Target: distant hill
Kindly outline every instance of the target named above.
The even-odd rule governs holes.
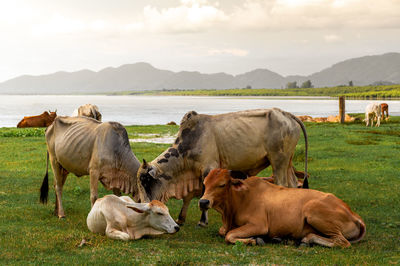
[[[258,69],[234,76],[226,73],[205,74],[198,72],[190,72],[186,71],[176,72],[158,69],[147,63],[139,63],[123,65],[116,68],[110,67],[96,72],[89,70],[83,70],[75,72],[66,72],[62,71],[51,74],[37,76],[25,75],[0,83],[0,94],[66,94],[107,93],[137,90],[186,89],[218,89],[241,88],[249,86],[253,88],[284,88],[288,82],[297,81],[298,86],[306,80],[310,80],[315,87],[346,85],[351,81],[357,86],[373,84],[400,84],[400,53],[388,53],[383,55],[367,56],[346,60],[309,76],[284,76],[266,69]]]

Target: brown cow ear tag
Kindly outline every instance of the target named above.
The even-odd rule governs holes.
[[[231,184],[234,190],[239,191],[247,190],[247,187],[242,180],[238,179],[235,179],[231,178]]]

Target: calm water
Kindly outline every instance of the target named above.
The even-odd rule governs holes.
[[[334,115],[338,115],[338,100],[326,98],[313,98],[251,97],[201,97],[179,96],[106,96],[102,95],[68,96],[60,96],[48,95],[32,96],[0,95],[0,127],[14,127],[24,116],[37,115],[46,110],[57,110],[57,115],[71,115],[75,109],[81,105],[88,103],[96,104],[103,116],[103,121],[116,121],[126,125],[138,125],[165,124],[171,121],[179,123],[183,115],[190,110],[194,110],[200,113],[214,114],[251,109],[277,107],[297,115],[309,115],[314,117]],[[360,113],[364,112],[366,105],[371,102],[383,102],[381,101],[355,100],[346,100],[346,113]],[[400,101],[386,101],[389,105],[389,115],[400,115]]]

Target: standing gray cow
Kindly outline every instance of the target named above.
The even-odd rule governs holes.
[[[92,207],[98,196],[98,180],[102,183],[106,189],[113,190],[115,194],[119,194],[120,192],[137,194],[137,183],[136,179],[137,173],[140,163],[131,150],[127,133],[125,129],[121,124],[114,122],[108,122],[102,123],[90,118],[82,117],[57,117],[51,126],[47,128],[46,132],[47,154],[47,161],[46,174],[43,181],[41,189],[40,200],[43,203],[47,202],[48,194],[48,166],[49,158],[54,173],[56,200],[55,213],[60,218],[65,217],[64,210],[62,206],[62,189],[69,172],[73,173],[77,176],[90,175],[90,196]]]
[[[191,200],[194,196],[201,195],[203,178],[214,168],[223,168],[241,172],[252,177],[271,164],[275,183],[287,187],[297,187],[296,171],[292,165],[292,159],[302,129],[305,140],[305,174],[304,187],[308,187],[307,176],[307,163],[308,143],[306,131],[303,123],[295,116],[278,108],[243,111],[216,115],[210,115],[198,114],[193,111],[189,112],[183,117],[175,143],[150,163],[144,162],[138,170],[138,188],[141,201],[161,200],[165,202],[170,198],[183,199],[183,206],[179,215],[178,224],[183,224],[185,220],[187,209]],[[203,226],[207,224],[207,213],[203,212],[199,225]]]

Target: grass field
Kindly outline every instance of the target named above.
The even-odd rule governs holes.
[[[197,96],[286,96],[331,96],[329,97],[345,96],[348,98],[378,99],[393,98],[400,98],[400,85],[383,85],[381,86],[340,86],[334,87],[312,88],[275,89],[252,89],[248,88],[236,89],[223,89],[215,90],[217,89],[201,90],[179,90],[145,91],[130,91],[118,93],[123,95],[130,94],[170,95]]]
[[[88,177],[69,176],[64,187],[63,202],[67,218],[60,220],[53,215],[54,205],[54,191],[51,187],[48,206],[39,204],[39,189],[45,172],[46,162],[46,150],[43,129],[0,129],[0,264],[97,264],[101,265],[128,264],[327,264],[347,265],[362,264],[376,265],[400,263],[400,117],[392,117],[389,123],[383,122],[380,128],[367,128],[361,123],[344,124],[346,125],[305,123],[309,136],[309,167],[311,188],[333,193],[348,203],[364,220],[367,226],[367,234],[363,241],[347,249],[297,246],[291,241],[278,244],[268,244],[263,247],[251,247],[240,245],[227,245],[217,232],[221,224],[220,214],[210,210],[210,225],[206,228],[197,228],[196,224],[200,215],[196,201],[192,201],[186,223],[177,234],[154,237],[129,242],[115,241],[100,235],[95,235],[88,231],[86,224],[86,217],[90,208]],[[138,158],[151,161],[169,145],[141,143],[131,143],[132,149]],[[138,133],[152,133],[169,134],[177,132],[178,126],[127,126],[130,138],[136,138]],[[304,142],[302,138],[297,148],[294,164],[299,169],[303,169]],[[177,218],[182,202],[175,200],[170,200],[167,204],[173,217]],[[111,193],[100,186],[99,196]],[[87,239],[87,244],[79,248],[82,238]],[[261,175],[269,175],[270,169],[263,171]]]

